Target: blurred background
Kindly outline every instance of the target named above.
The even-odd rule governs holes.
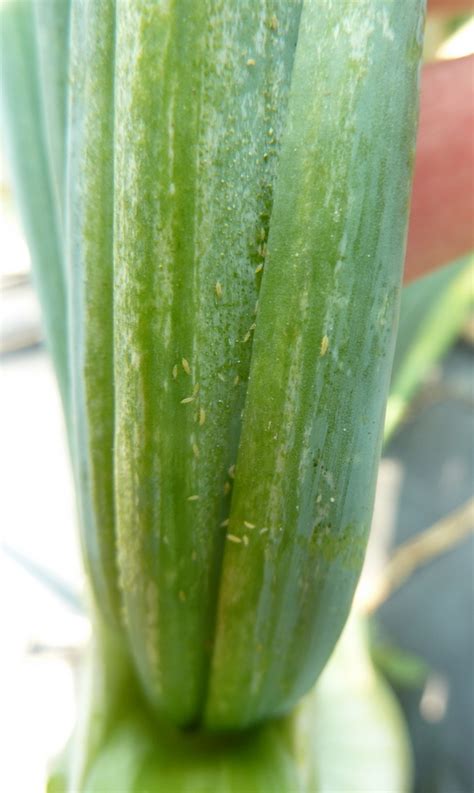
[[[373,657],[394,687],[408,721],[415,757],[415,790],[419,793],[473,793],[474,700],[473,575],[474,550],[471,500],[474,477],[473,441],[474,435],[474,321],[465,301],[467,261],[411,286],[405,309],[405,347],[399,350],[389,413],[393,421],[381,464],[371,544],[358,598],[359,608],[373,616]],[[0,771],[0,790],[25,793],[43,790],[48,760],[61,749],[74,724],[79,662],[89,635],[89,625],[82,606],[83,585],[75,521],[76,510],[59,398],[50,362],[44,347],[39,308],[31,283],[29,256],[15,211],[8,181],[8,163],[2,162],[0,187],[1,289],[0,320],[0,515],[1,537],[0,564],[2,652],[0,658],[2,746],[9,746]],[[431,17],[426,36],[426,60],[458,57],[474,51],[474,17]],[[456,314],[460,322],[436,345],[421,341],[415,355],[409,342],[431,334]],[[455,300],[464,273],[464,297]],[[388,560],[398,548],[394,563],[387,568]],[[450,303],[439,299],[450,294]]]

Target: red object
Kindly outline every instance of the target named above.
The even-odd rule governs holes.
[[[474,246],[474,56],[436,63],[425,67],[422,76],[421,110],[405,271],[405,280],[409,281],[469,252]]]
[[[474,4],[473,0],[428,0],[428,12],[434,12],[455,13],[457,12],[474,10]]]

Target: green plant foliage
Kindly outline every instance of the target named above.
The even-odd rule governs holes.
[[[176,730],[165,724],[157,725],[138,699],[133,700],[127,676],[102,677],[104,666],[93,659],[91,673],[97,677],[91,688],[100,698],[86,697],[90,714],[84,721],[94,724],[96,742],[82,742],[77,736],[50,776],[48,793],[152,793],[307,793],[352,793],[356,790],[366,793],[403,793],[410,788],[411,761],[408,740],[398,706],[389,689],[373,668],[368,650],[365,624],[353,617],[349,622],[333,655],[314,690],[302,701],[293,715],[240,734],[213,736]],[[79,754],[81,773],[71,777],[70,768],[75,753]],[[102,662],[113,648],[110,644],[102,649]]]
[[[56,372],[66,414],[68,413],[69,397],[66,290],[63,263],[61,236],[48,156],[44,118],[38,74],[37,43],[35,33],[34,2],[21,1],[2,3],[0,32],[1,82],[0,94],[2,129],[6,158],[9,166],[16,200],[30,252],[35,283],[42,309],[46,337]]]
[[[50,343],[67,404],[85,564],[97,608],[134,664],[151,709],[178,725],[218,731],[239,730],[288,712],[322,672],[346,620],[363,559],[370,522],[395,335],[413,161],[424,4],[422,0],[179,0],[169,3],[152,0],[62,2],[58,16],[49,1],[8,3],[3,11],[6,126],[25,224],[34,256]],[[62,133],[67,92],[66,145]]]
[[[411,401],[431,368],[448,349],[456,338],[474,305],[474,260],[470,255],[410,285],[403,290],[399,326],[385,425],[385,441],[388,441],[404,417]]]

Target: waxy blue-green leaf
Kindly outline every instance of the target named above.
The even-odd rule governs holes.
[[[214,729],[241,727],[289,709],[316,679],[326,663],[345,622],[362,565],[370,523],[395,335],[405,243],[417,117],[418,78],[424,2],[392,0],[307,0],[302,13],[285,130],[279,159],[268,245],[268,257],[262,283],[221,582],[205,724]]]
[[[395,331],[413,158],[423,0],[202,0],[126,0],[76,0],[72,12],[69,94],[66,214],[66,260],[70,318],[67,326],[58,230],[44,238],[57,245],[41,275],[52,346],[65,374],[68,333],[71,341],[73,445],[86,563],[101,614],[123,624],[143,688],[154,708],[181,725],[203,724],[212,729],[237,729],[289,709],[320,673],[343,627],[360,569],[369,525]],[[28,106],[22,146],[35,145],[35,184],[44,185],[49,231],[57,222],[50,176],[61,169],[46,161],[38,87],[26,39],[34,50],[31,4],[25,4],[20,56],[9,50],[8,73]],[[23,189],[33,243],[42,244],[37,193]],[[20,107],[9,86],[9,117]],[[62,94],[50,86],[48,101]]]
[[[46,145],[52,190],[55,201],[58,225],[62,233],[64,229],[64,222],[66,163],[66,142],[68,90],[69,27],[71,0],[33,0],[35,19],[35,26],[40,92],[42,103]]]
[[[1,87],[0,96],[2,108],[1,118],[6,160],[11,176],[14,195],[30,252],[34,281],[41,305],[46,338],[57,375],[64,407],[67,415],[69,396],[67,338],[67,318],[66,295],[62,261],[61,235],[57,220],[54,190],[51,184],[40,87],[38,80],[38,64],[34,17],[34,3],[23,0],[12,0],[2,4],[0,22]]]
[[[113,225],[114,183],[113,166],[115,10],[115,0],[80,0],[72,5],[71,32],[68,148],[66,206],[66,263],[69,288],[71,396],[74,460],[84,560],[97,604],[105,618],[119,624],[121,615],[116,556],[114,486],[113,264]]]
[[[264,265],[273,186],[300,15],[300,2],[251,0],[177,0],[173,4],[133,0],[117,5],[115,84],[114,330],[116,511],[118,554],[126,626],[137,667],[151,702],[181,725],[200,721],[205,699],[226,518],[228,514],[249,365],[259,283]]]
[[[474,305],[474,258],[470,255],[406,287],[403,291],[401,303],[400,320],[385,421],[384,442],[388,441],[403,419],[415,394],[432,366],[441,358],[456,338]]]
[[[374,670],[368,650],[365,625],[356,618],[351,618],[320,680],[291,716],[269,722],[242,734],[217,736],[182,731],[151,721],[142,704],[131,696],[128,677],[104,678],[103,669],[115,670],[107,656],[98,659],[96,694],[98,700],[88,699],[89,719],[96,741],[83,741],[80,733],[74,738],[70,763],[76,751],[82,758],[83,774],[73,778],[62,761],[51,777],[47,792],[122,793],[302,793],[351,793],[355,790],[367,793],[400,793],[410,789],[410,752],[408,738],[399,707],[388,686]],[[114,652],[110,645],[105,652]]]

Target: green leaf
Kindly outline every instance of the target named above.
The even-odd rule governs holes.
[[[221,525],[229,510],[232,466],[236,459],[251,351],[251,340],[266,240],[300,11],[300,2],[248,0],[161,4],[132,0],[117,6],[117,40],[115,72],[114,341],[115,381],[115,480],[118,553],[127,629],[136,663],[151,701],[180,725],[199,722],[205,698],[225,528]]]
[[[37,8],[43,100],[48,123],[46,147],[36,75],[31,3],[11,6],[20,21],[11,34],[19,50],[8,48],[8,108],[12,135],[28,121],[22,149],[34,151],[35,179],[46,195],[46,215],[34,189],[23,193],[34,244],[55,240],[55,254],[38,268],[52,343],[64,376],[70,338],[72,442],[86,565],[101,614],[125,633],[148,701],[177,724],[236,730],[289,710],[320,674],[345,623],[363,558],[371,513],[398,305],[414,146],[423,0],[203,0],[74,2],[70,22],[63,16],[46,41],[51,7]],[[67,173],[65,200],[65,258],[68,290],[68,323],[54,197],[60,194],[61,131],[65,80],[50,81],[53,64],[69,69]],[[61,49],[70,23],[70,53]],[[30,174],[19,169],[24,192]]]
[[[278,169],[268,244],[268,259],[262,283],[230,517],[229,534],[223,561],[215,640],[205,721],[212,728],[243,726],[287,710],[310,687],[323,668],[345,623],[362,565],[371,518],[398,309],[415,139],[423,3],[326,1],[306,3],[302,13],[288,111]]]
[[[12,547],[2,544],[1,550],[37,581],[49,590],[74,611],[80,614],[84,614],[84,606],[78,593],[71,588],[70,585],[44,566]]]
[[[66,150],[68,96],[69,23],[70,19],[70,0],[41,0],[32,3],[34,11],[40,92],[51,185],[56,208],[57,224],[63,235],[64,229]]]
[[[37,48],[34,23],[34,3],[21,0],[13,0],[2,4],[0,29],[1,71],[1,118],[6,160],[10,169],[14,196],[22,222],[30,252],[35,284],[41,304],[46,337],[57,375],[66,415],[69,402],[69,386],[67,340],[67,309],[61,245],[61,233],[58,225],[53,188],[51,184],[38,75]]]
[[[392,684],[407,687],[420,687],[427,679],[429,672],[429,668],[425,661],[417,656],[392,645],[381,644],[377,644],[371,648],[372,657],[375,665],[380,671]]]
[[[403,419],[413,397],[431,368],[447,351],[456,338],[474,305],[474,259],[470,255],[410,285],[403,290],[401,306],[400,321],[389,398],[387,404],[384,441],[388,441]]]
[[[114,474],[114,414],[113,295],[114,111],[115,1],[101,0],[99,2],[75,3],[72,8],[71,27],[66,233],[66,259],[70,292],[70,356],[75,469],[85,564],[100,611],[110,623],[120,624],[121,606],[118,588],[115,529]]]
[[[334,654],[316,687],[303,701],[291,717],[233,736],[208,736],[197,733],[185,733],[152,723],[142,709],[131,709],[114,723],[102,748],[91,765],[81,789],[90,793],[156,793],[163,790],[167,793],[270,793],[352,793],[356,791],[379,793],[402,793],[410,788],[411,761],[407,733],[396,701],[388,688],[374,671],[368,651],[365,625],[353,618],[349,623]]]

